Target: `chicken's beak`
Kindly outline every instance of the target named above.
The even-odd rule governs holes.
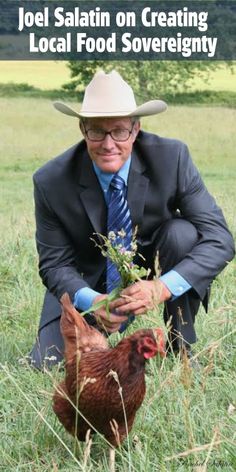
[[[157,349],[161,357],[166,357],[166,351],[165,347],[166,345],[164,332],[162,328],[156,328],[153,330],[154,334],[157,344]]]

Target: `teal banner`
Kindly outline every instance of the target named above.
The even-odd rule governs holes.
[[[20,1],[10,1],[6,2],[0,1],[1,14],[0,23],[0,59],[5,60],[122,60],[232,60],[236,58],[236,1],[231,1],[162,1],[129,1],[125,2],[121,1],[110,2],[106,1]]]

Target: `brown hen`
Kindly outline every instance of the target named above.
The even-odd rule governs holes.
[[[154,356],[158,353],[163,357],[165,343],[163,331],[159,328],[153,329],[142,329],[123,339],[114,348],[109,348],[106,338],[94,328],[90,327],[70,303],[69,297],[65,294],[62,299],[63,310],[61,320],[61,328],[65,344],[65,368],[66,372],[65,379],[56,389],[53,399],[53,408],[58,418],[69,433],[77,436],[80,441],[84,441],[88,430],[97,431],[104,435],[108,442],[115,447],[120,445],[132,427],[136,412],[143,402],[145,391],[145,368],[146,360]],[[127,419],[127,429],[126,427],[125,414]],[[77,412],[73,405],[77,406]],[[116,430],[114,434],[114,424]]]

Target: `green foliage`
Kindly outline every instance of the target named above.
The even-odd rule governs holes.
[[[174,104],[193,105],[221,106],[225,106],[231,108],[236,108],[236,93],[232,92],[204,90],[200,91],[190,92],[192,91],[173,94],[167,93],[164,97],[165,101],[169,104]]]
[[[209,72],[221,67],[221,63],[214,61],[116,61],[115,63],[110,61],[88,61],[84,62],[76,61],[70,61],[68,65],[70,69],[73,81],[62,87],[67,90],[76,89],[83,91],[92,78],[95,72],[101,69],[109,73],[114,67],[132,87],[138,100],[144,100],[152,99],[156,97],[163,98],[166,94],[170,94],[174,95],[181,92],[186,91],[196,77],[203,78],[207,80]]]
[[[81,102],[83,98],[83,93],[74,88],[71,84],[67,89],[43,90],[25,83],[10,83],[4,84],[0,83],[0,97],[21,97],[44,98],[54,100],[61,100]],[[236,93],[231,91],[222,91],[205,90],[201,91],[172,93],[167,93],[162,97],[168,104],[199,105],[211,105],[222,106],[224,105],[231,108],[236,108]]]
[[[19,83],[9,82],[7,83],[0,83],[0,97],[20,97],[20,96],[24,97],[45,98],[54,99],[52,100],[61,99],[75,100],[79,101],[82,100],[82,94],[72,89],[67,91],[64,89],[56,89],[44,90],[26,83]]]
[[[67,62],[61,61],[56,62],[52,61],[1,61],[1,83],[8,84],[13,82],[18,84],[25,82],[35,87],[37,87],[46,91],[51,90],[60,89],[65,82],[69,80],[70,74],[70,70]],[[196,73],[188,91],[204,90],[219,91],[227,91],[236,92],[236,83],[234,79],[234,75],[236,72],[236,63],[234,60],[229,67],[229,63],[222,62],[220,63],[221,67],[216,69],[211,70],[210,75],[205,75],[203,72],[202,80]],[[74,90],[73,80],[71,82],[71,86]],[[114,68],[116,67],[116,62],[113,62]]]

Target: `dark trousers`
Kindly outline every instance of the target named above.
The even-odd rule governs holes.
[[[145,265],[153,269],[154,261],[158,250],[159,256],[159,262],[162,275],[170,270],[189,253],[198,239],[198,235],[194,226],[190,223],[180,218],[166,221],[152,236],[152,241],[144,242],[140,242],[139,247],[139,252],[145,257],[146,261]],[[196,292],[192,288],[190,290],[175,300],[166,302],[164,308],[164,321],[170,326],[169,339],[174,350],[180,349],[184,341],[187,345],[196,342],[196,335],[194,327],[195,317],[199,308],[200,300]],[[60,329],[60,318],[61,308],[59,303],[55,297],[46,291],[42,313],[45,310],[55,313],[55,319],[46,325],[42,326],[39,330],[37,340],[32,350],[31,355],[32,362],[35,367],[41,369],[44,364],[48,366],[55,364],[63,359],[63,349],[64,345]],[[89,316],[87,321],[90,322]],[[140,263],[144,263],[141,259]]]
[[[161,275],[167,273],[191,251],[198,239],[198,234],[196,228],[189,222],[181,218],[176,218],[165,223],[156,231],[152,239],[154,241],[146,246],[140,246],[140,252],[145,257],[147,267],[152,268],[151,279],[155,275],[154,266],[154,260],[158,254]],[[200,307],[200,300],[198,295],[193,288],[173,300],[165,302],[163,314],[164,320],[168,327],[168,338],[171,344],[170,348],[177,351],[185,344],[187,346],[197,341],[194,325],[195,317]]]

